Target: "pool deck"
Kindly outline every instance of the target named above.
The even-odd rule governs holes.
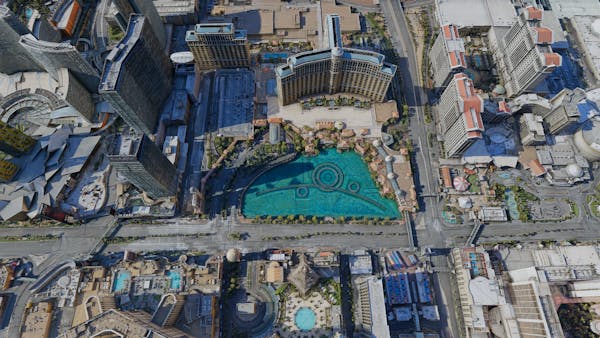
[[[377,138],[381,137],[381,124],[377,122],[377,118],[373,104],[370,108],[365,109],[348,106],[336,107],[336,109],[331,109],[327,107],[314,107],[310,109],[303,109],[300,103],[292,104],[278,107],[278,111],[270,111],[268,117],[273,118],[278,117],[289,121],[296,126],[300,127],[305,126],[315,127],[317,122],[326,121],[340,121],[345,123],[347,129],[353,129],[356,135],[360,135],[363,129],[369,129],[368,137],[373,137]]]
[[[320,337],[323,335],[330,337],[333,331],[327,328],[329,325],[326,314],[331,310],[331,305],[319,292],[313,292],[306,298],[301,298],[299,294],[295,292],[289,295],[285,303],[285,318],[276,331],[277,331],[282,338],[291,337]],[[315,312],[316,318],[315,325],[313,329],[309,331],[300,331],[295,322],[296,312],[302,308],[308,308]],[[284,326],[287,330],[283,330]]]

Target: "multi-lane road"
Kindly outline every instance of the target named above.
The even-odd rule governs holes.
[[[312,248],[321,246],[338,247],[345,253],[358,248],[408,248],[407,232],[403,226],[343,225],[293,225],[241,224],[234,218],[224,219],[218,218],[204,222],[187,222],[183,220],[175,220],[169,224],[146,224],[126,225],[119,227],[114,235],[122,237],[135,236],[147,236],[143,239],[127,243],[108,245],[104,251],[138,250],[142,251],[173,250],[213,251],[226,249],[233,246],[238,247],[246,252],[259,251],[272,247]],[[420,200],[420,210],[415,217],[418,245],[422,247],[445,247],[462,244],[470,232],[468,227],[446,227],[440,217],[440,202],[438,198],[438,176],[436,162],[428,143],[429,133],[434,133],[432,125],[425,123],[424,112],[427,97],[422,84],[421,73],[417,66],[417,58],[401,3],[397,0],[382,0],[380,4],[395,49],[399,57],[398,67],[402,81],[402,91],[410,108],[410,135],[415,151],[414,157],[415,179]],[[58,240],[38,242],[34,241],[0,242],[0,257],[35,256],[41,261],[35,266],[35,274],[43,275],[67,260],[86,258],[89,253],[105,236],[113,224],[112,217],[102,217],[79,227],[0,229],[0,236],[42,235],[51,234],[61,236]],[[530,234],[526,238],[532,240],[555,239],[573,239],[584,240],[597,235],[597,230],[589,216],[580,208],[582,215],[569,221],[558,223],[536,223],[534,230],[531,224],[515,222],[511,224],[486,226],[481,236],[481,240],[522,240],[523,234]],[[24,309],[30,294],[28,282],[11,290],[17,297],[10,326],[0,332],[0,336],[17,337]],[[94,20],[94,42],[96,49],[105,50],[107,41],[107,28],[103,17],[111,0],[100,0]],[[436,272],[434,280],[436,289],[440,289],[443,304],[448,304],[451,297],[449,272]],[[446,337],[456,336],[453,306],[441,310],[447,315],[448,327],[442,334]],[[243,233],[246,239],[238,241],[229,238],[232,233]],[[410,6],[432,2],[428,1],[411,1]],[[265,240],[275,235],[292,237]],[[576,199],[578,192],[574,189],[572,194]]]
[[[78,227],[46,229],[41,228],[33,229],[26,233],[42,234],[46,233],[61,234],[60,239],[51,241],[28,241],[6,242],[0,243],[0,257],[7,258],[29,257],[38,262],[34,268],[33,273],[41,278],[61,264],[69,261],[86,259],[91,251],[105,235],[114,223],[114,219],[109,216],[96,219]],[[0,337],[18,337],[25,308],[31,294],[30,288],[33,283],[25,282],[23,284],[9,290],[16,298],[9,325],[0,332]],[[22,229],[2,229],[0,233],[4,235],[13,235],[18,231],[25,231]]]
[[[420,70],[417,67],[417,58],[402,6],[398,0],[385,0],[380,2],[392,43],[399,57],[398,67],[402,82],[402,92],[409,107],[410,129],[410,136],[415,152],[414,161],[417,170],[414,175],[417,191],[420,197],[419,204],[422,212],[417,215],[415,222],[418,228],[426,227],[428,235],[419,237],[419,246],[444,246],[448,244],[441,235],[441,222],[439,218],[439,207],[437,171],[434,167],[434,161],[428,148],[429,127],[424,118],[424,107],[427,102],[427,96],[423,88]]]

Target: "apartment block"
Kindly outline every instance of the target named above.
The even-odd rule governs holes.
[[[194,57],[196,64],[200,70],[208,70],[222,68],[244,68],[250,66],[250,53],[246,30],[236,30],[232,23],[206,23],[204,24],[197,24],[193,30],[187,32],[186,39],[188,46]]]
[[[444,87],[452,80],[452,75],[465,70],[467,66],[466,62],[464,41],[459,35],[458,27],[454,25],[446,25],[441,27],[441,31],[431,49],[429,56],[434,76],[434,87]]]
[[[438,112],[440,119],[440,123],[441,131],[444,137],[444,148],[446,157],[451,158],[456,158],[461,157],[468,148],[477,140],[483,137],[484,126],[482,121],[481,114],[484,108],[484,102],[475,92],[472,80],[464,73],[454,74],[453,79],[441,95],[438,105]]]

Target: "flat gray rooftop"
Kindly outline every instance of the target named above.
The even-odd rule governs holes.
[[[215,75],[213,105],[213,111],[218,113],[218,133],[226,137],[243,138],[250,138],[253,133],[254,101],[255,92],[254,77],[254,72],[247,70],[235,70],[217,70]]]
[[[112,90],[116,87],[121,69],[122,64],[138,40],[140,36],[145,19],[143,15],[132,15],[130,18],[126,34],[118,44],[109,54],[106,59],[100,85],[100,90]]]

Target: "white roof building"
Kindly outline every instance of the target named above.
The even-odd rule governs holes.
[[[436,0],[436,12],[440,25],[454,24],[461,28],[488,28],[493,26],[508,27],[512,26],[516,21],[516,11],[510,0]]]
[[[556,15],[560,18],[571,18],[577,15],[593,15],[600,16],[600,3],[596,0],[549,0],[552,9]]]
[[[586,62],[587,68],[593,75],[597,83],[600,83],[600,13],[595,15],[579,15],[571,18],[571,23],[574,30],[575,36],[578,46],[582,51],[583,60]],[[600,2],[595,1],[595,4],[600,7]]]

